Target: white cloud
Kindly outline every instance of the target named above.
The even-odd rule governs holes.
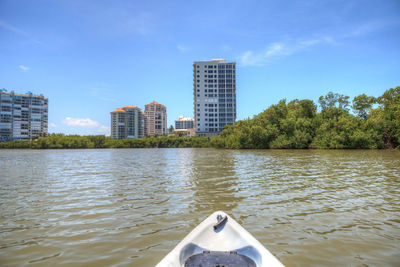
[[[99,127],[100,125],[100,123],[89,118],[76,118],[66,117],[62,122],[67,125],[69,126],[86,127],[90,128]]]
[[[106,85],[98,85],[98,86],[90,88],[89,91],[90,95],[100,100],[110,102],[114,102],[116,101],[114,97],[112,96],[115,96],[114,90],[110,88]]]
[[[50,123],[50,127],[55,128],[58,126],[54,123]]]
[[[260,66],[265,65],[276,59],[291,55],[321,43],[332,43],[334,40],[330,37],[325,37],[318,39],[314,39],[300,40],[289,42],[274,42],[270,44],[264,49],[261,51],[256,52],[251,50],[244,52],[239,58],[239,62],[244,66]]]
[[[79,127],[91,129],[98,133],[103,133],[107,135],[110,133],[110,127],[105,126],[96,121],[93,120],[89,118],[75,118],[67,117],[61,122],[64,124],[68,126],[75,127]]]
[[[9,24],[4,21],[0,20],[0,27],[12,32],[19,35],[23,36],[27,38],[31,41],[38,44],[42,44],[42,43],[31,36],[31,35],[24,31],[14,26]]]
[[[23,65],[19,65],[19,68],[24,71],[26,71],[30,70],[30,67],[25,66]]]
[[[110,133],[111,130],[110,127],[109,127],[102,125],[101,125],[97,131],[100,133],[108,133],[106,134]]]
[[[178,45],[177,48],[180,52],[185,52],[191,49],[190,48],[190,47],[182,45]]]

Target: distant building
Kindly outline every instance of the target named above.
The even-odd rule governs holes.
[[[114,139],[137,138],[144,138],[144,114],[141,109],[135,106],[124,106],[126,107],[119,108],[111,112],[111,138]]]
[[[194,128],[190,128],[186,129],[175,129],[173,133],[170,135],[175,136],[173,135],[177,136],[181,136],[180,135],[192,137],[192,136],[196,136],[196,129]]]
[[[42,134],[48,134],[48,98],[46,98],[42,95],[35,95],[30,92],[26,94],[17,94],[13,92],[7,92],[4,88],[0,92],[0,141],[23,140],[30,140]]]
[[[148,136],[152,136],[158,134],[167,134],[167,119],[166,108],[165,106],[154,101],[152,103],[148,104],[145,105],[145,135]]]
[[[177,121],[176,119],[175,122],[175,129],[189,129],[194,128],[194,119],[192,118],[186,118],[183,116],[179,116]]]
[[[211,61],[202,61],[194,62],[193,66],[194,92],[194,112],[196,135],[203,136],[211,136],[218,135],[224,129],[225,125],[230,125],[234,123],[236,119],[236,62],[231,62],[227,63],[225,59],[214,59]]]

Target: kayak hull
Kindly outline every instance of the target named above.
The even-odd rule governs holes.
[[[179,267],[184,266],[189,257],[209,251],[216,252],[233,252],[249,258],[255,263],[257,267],[266,266],[284,266],[267,249],[248,232],[227,214],[221,211],[215,212],[202,222],[194,229],[163,259],[157,265],[157,267]],[[222,221],[223,217],[226,221]],[[217,217],[221,220],[219,221]]]

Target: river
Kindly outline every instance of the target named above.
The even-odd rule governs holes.
[[[154,266],[192,229],[215,210],[223,210],[238,221],[286,266],[397,266],[400,262],[400,151],[363,150],[224,150],[188,149],[110,149],[88,150],[0,150],[0,266],[47,266],[62,265],[85,266]]]

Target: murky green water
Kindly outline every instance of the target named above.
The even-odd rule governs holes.
[[[222,210],[230,214],[250,232],[287,266],[329,265],[334,266],[400,266],[400,151],[318,151],[286,150],[238,151],[203,149],[112,149],[106,150],[0,150],[0,266],[38,265],[113,266],[153,266],[193,228],[215,210]]]

